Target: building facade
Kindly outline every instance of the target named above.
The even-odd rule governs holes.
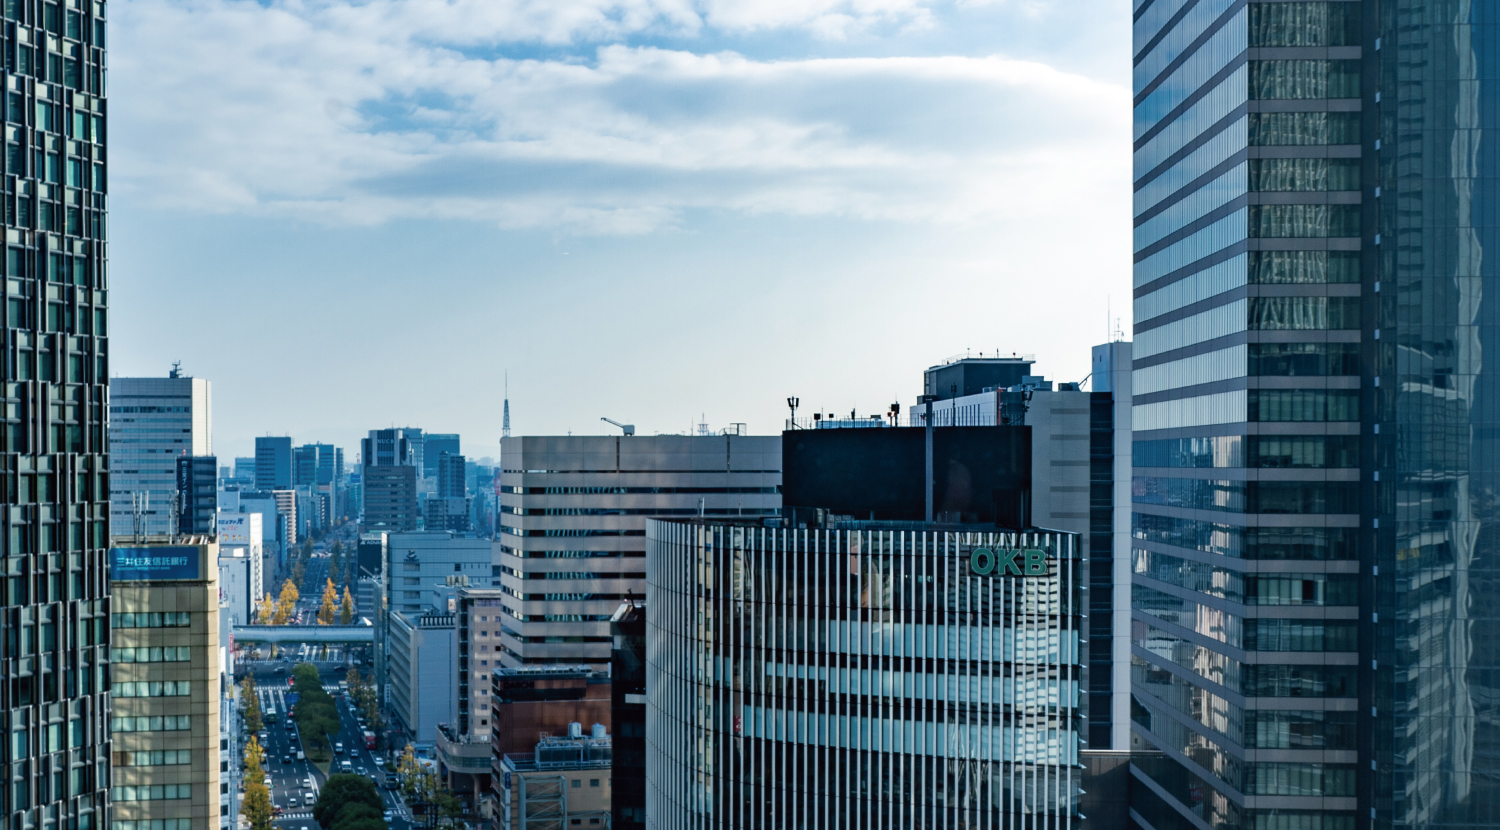
[[[497,544],[491,540],[458,535],[446,532],[420,532],[392,533],[386,536],[387,606],[392,609],[405,612],[409,616],[424,612],[456,613],[459,594],[463,588],[492,588]]]
[[[263,436],[255,438],[255,489],[267,491],[290,489],[293,485],[294,476],[292,439],[287,436]]]
[[[410,465],[391,465],[387,466],[365,466],[362,480],[363,492],[363,510],[362,533],[416,531],[419,526],[419,511],[417,495],[417,467]]]
[[[1087,744],[1090,750],[1128,751],[1130,744],[1130,667],[1131,595],[1130,530],[1132,465],[1131,396],[1131,343],[1117,341],[1092,348],[1092,383],[1089,395],[1089,513],[1086,551],[1089,564],[1089,731]]]
[[[136,533],[133,500],[139,496],[146,497],[142,534],[163,535],[175,531],[174,503],[177,492],[177,457],[212,455],[211,383],[206,379],[181,376],[175,371],[167,378],[114,378],[109,380],[110,404],[109,432],[110,446],[110,534],[121,535]]]
[[[492,830],[541,830],[554,827],[608,828],[610,820],[612,753],[611,739],[602,727],[592,732],[584,732],[576,722],[569,734],[544,738],[529,752],[507,754],[497,760],[497,779],[501,782],[498,807]]]
[[[112,654],[111,687],[111,828],[176,827],[180,830],[220,826],[227,817],[227,803],[221,795],[220,729],[222,704],[218,551],[217,544],[200,535],[110,548]]]
[[[608,622],[622,600],[645,594],[645,521],[652,516],[774,516],[780,512],[781,437],[723,436],[672,436],[522,437],[502,439],[502,468],[500,487],[500,585],[508,593],[502,658],[507,666],[586,663],[601,666],[608,665],[612,648]]]
[[[393,610],[387,617],[386,693],[395,718],[393,724],[400,732],[399,739],[420,748],[433,748],[438,736],[438,725],[456,722],[456,678],[457,654],[454,614],[429,611],[409,614]]]
[[[7,587],[0,599],[0,630],[45,632],[40,640],[7,641],[0,669],[0,727],[11,736],[11,748],[0,761],[0,815],[12,826],[67,826],[103,830],[106,820],[107,767],[111,743],[107,728],[108,598],[107,550],[112,507],[106,435],[109,400],[108,279],[105,233],[106,195],[104,6],[17,2],[3,8],[6,38],[19,62],[7,68],[7,202],[18,209],[6,212],[5,426],[0,435],[8,487],[0,497]]]
[[[175,463],[178,514],[174,528],[178,534],[211,535],[216,531],[217,497],[217,457],[211,456],[178,456]]]
[[[611,710],[611,727],[614,737],[614,758],[617,763],[613,778],[611,830],[644,830],[646,818],[646,685],[647,679],[646,644],[647,610],[643,600],[623,602],[611,619],[611,632],[614,639],[610,674],[612,691]]]
[[[651,828],[867,827],[871,828],[1070,827],[1077,823],[1078,764],[1085,723],[1079,706],[1082,680],[1083,566],[1076,535],[1051,532],[1018,534],[917,523],[852,522],[828,528],[784,528],[731,520],[648,521],[646,822]]]
[[[1135,214],[1133,424],[1133,817],[1154,828],[1296,826],[1330,828],[1487,826],[1500,820],[1500,731],[1487,725],[1500,654],[1490,648],[1500,629],[1478,584],[1496,550],[1484,522],[1496,474],[1488,450],[1495,431],[1482,358],[1493,324],[1492,251],[1500,240],[1486,200],[1494,164],[1483,137],[1493,86],[1493,11],[1480,3],[1368,2],[1142,4],[1135,19]]]

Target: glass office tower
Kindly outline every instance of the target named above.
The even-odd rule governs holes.
[[[92,830],[105,827],[109,750],[107,686],[108,582],[105,559],[108,507],[105,422],[107,379],[104,175],[104,3],[87,1],[3,0],[4,114],[5,323],[0,361],[4,396],[4,427],[0,431],[0,568],[0,728],[6,747],[0,758],[0,817],[14,830]]]
[[[1136,748],[1135,820],[1153,827],[1349,828],[1493,826],[1500,822],[1500,628],[1495,597],[1497,458],[1494,378],[1484,373],[1485,350],[1496,338],[1496,149],[1485,131],[1497,121],[1496,6],[1469,2],[1249,2],[1144,0],[1135,16],[1135,272],[1132,717]]]

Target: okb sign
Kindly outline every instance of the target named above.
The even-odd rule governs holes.
[[[970,559],[971,576],[1047,576],[1048,570],[1045,551],[1038,549],[1015,549],[979,547],[972,551]]]

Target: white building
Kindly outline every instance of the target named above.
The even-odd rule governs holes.
[[[262,515],[254,513],[219,513],[216,521],[219,546],[220,587],[222,604],[228,609],[234,625],[244,625],[253,622],[253,613],[258,603],[263,599],[265,591],[262,524]]]
[[[144,493],[148,499],[143,532],[154,535],[173,531],[173,505],[176,492],[176,458],[183,455],[198,456],[211,455],[211,386],[209,380],[182,376],[175,369],[168,378],[113,378],[110,382],[109,430],[111,479],[110,535],[130,535],[135,531],[132,504],[133,494]]]

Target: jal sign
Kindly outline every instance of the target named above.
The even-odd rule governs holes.
[[[997,548],[979,547],[972,551],[969,561],[971,576],[1017,576],[1028,577],[1049,575],[1045,551],[1037,549]]]

